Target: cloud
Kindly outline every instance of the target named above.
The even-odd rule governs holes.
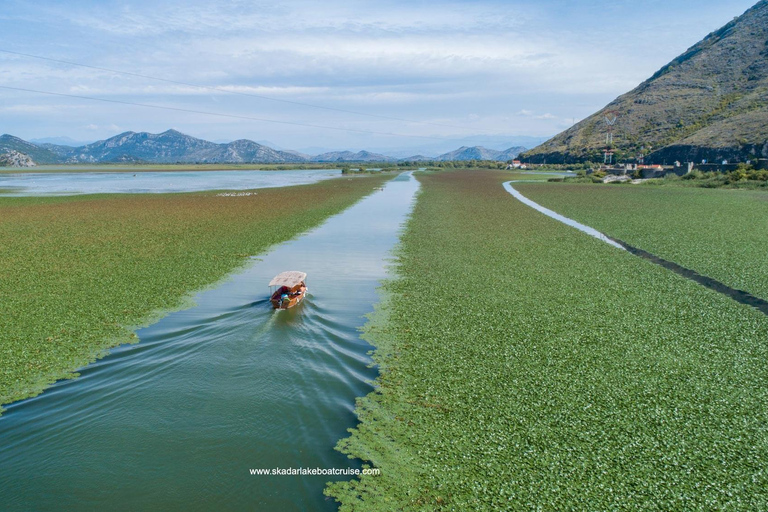
[[[535,119],[542,120],[554,120],[559,118],[551,113],[538,114],[538,116],[533,110],[524,109],[517,112],[515,116]]]
[[[72,2],[6,0],[10,3],[0,16],[0,28],[11,49],[84,64],[223,89],[229,93],[0,53],[0,85],[193,109],[400,133],[425,133],[424,127],[243,96],[254,95],[301,103],[460,126],[454,129],[435,127],[435,136],[474,132],[554,134],[564,122],[587,115],[633,87],[702,36],[744,10],[752,0],[684,2],[649,0],[654,8],[627,1],[565,2],[561,0],[427,0],[416,2],[402,0],[316,1],[305,0],[151,1],[87,0]],[[328,134],[295,127],[285,129],[239,121],[92,102],[57,99],[56,103],[82,106],[82,115],[71,120],[70,129],[95,131],[120,129],[113,123],[139,130],[175,123],[182,131],[188,125],[207,138],[271,137],[275,131],[287,137],[348,137],[338,132]],[[31,126],[35,109],[50,108],[51,99],[4,91],[3,104],[19,123],[26,112]],[[604,28],[621,23],[628,35],[653,27],[653,37],[605,38]],[[683,31],[679,19],[695,20]],[[60,122],[58,132],[68,134],[67,124]]]
[[[68,105],[53,105],[31,104],[19,104],[15,105],[0,108],[0,111],[11,113],[51,113],[64,110],[70,110],[75,107]]]
[[[114,133],[118,133],[124,131],[120,127],[115,124],[101,125],[93,124],[89,124],[83,127],[87,130],[92,131]]]
[[[84,28],[118,36],[148,36],[188,34],[207,35],[214,31],[222,34],[253,33],[257,35],[285,33],[287,27],[293,33],[304,31],[326,31],[365,34],[442,31],[461,32],[508,30],[513,27],[522,26],[529,17],[524,7],[508,4],[501,11],[494,2],[470,3],[459,1],[409,3],[396,1],[360,1],[353,4],[336,0],[322,2],[289,0],[280,2],[244,2],[240,1],[220,2],[197,1],[173,2],[133,2],[129,5],[107,2],[82,8],[69,5],[65,9],[49,4],[47,12]]]

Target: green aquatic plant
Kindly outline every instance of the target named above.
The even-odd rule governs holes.
[[[380,369],[375,391],[357,402],[360,423],[337,448],[380,469],[382,474],[329,485],[326,493],[340,501],[340,510],[710,510],[715,509],[754,510],[768,508],[768,437],[764,434],[768,418],[768,319],[757,311],[551,219],[518,202],[501,188],[509,173],[476,171],[421,174],[422,189],[396,255],[395,277],[384,285],[385,296],[365,334],[376,346],[374,358]],[[562,185],[543,183],[541,189]]]
[[[272,245],[283,242],[315,226],[377,188],[390,176],[373,176],[350,180],[333,179],[309,185],[259,190],[257,194],[232,196],[213,192],[181,194],[109,195],[37,198],[0,198],[0,365],[0,405],[36,394],[57,379],[72,376],[71,372],[95,359],[105,349],[134,340],[133,327],[148,323],[164,311],[183,307],[190,293],[213,284]],[[274,208],[288,203],[292,208]]]
[[[519,191],[534,201],[636,247],[720,281],[734,288],[741,289],[768,300],[768,231],[768,196],[765,192],[716,190],[673,187],[597,187],[569,184],[546,186],[535,184],[518,184]]]

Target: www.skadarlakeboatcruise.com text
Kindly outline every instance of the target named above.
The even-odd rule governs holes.
[[[251,475],[284,476],[314,476],[321,475],[326,476],[330,475],[343,476],[353,476],[366,475],[377,476],[381,474],[381,470],[377,468],[365,468],[361,469],[353,468],[305,468],[301,467],[297,468],[292,468],[262,468],[249,470]]]

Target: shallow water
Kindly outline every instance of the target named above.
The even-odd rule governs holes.
[[[332,169],[314,170],[261,171],[255,170],[136,172],[96,172],[0,174],[0,196],[33,196],[72,195],[106,193],[166,193],[214,190],[240,190],[288,186],[312,183],[340,176],[341,171]]]
[[[43,394],[8,406],[0,421],[0,502],[5,510],[335,510],[335,503],[321,495],[326,482],[341,477],[315,476],[250,476],[250,468],[357,468],[361,466],[332,449],[355,423],[354,399],[369,392],[377,371],[369,367],[371,346],[359,339],[359,328],[377,300],[376,287],[386,275],[386,265],[419,185],[414,178],[403,174],[376,193],[302,237],[282,245],[217,288],[197,295],[195,308],[173,313],[151,326],[137,331],[141,343],[117,347],[110,355],[83,369],[78,379],[58,382]],[[285,269],[307,271],[308,297],[294,309],[276,312],[269,305],[267,282]]]

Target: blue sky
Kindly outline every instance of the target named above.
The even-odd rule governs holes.
[[[515,135],[551,136],[604,106],[616,96],[631,89],[690,46],[750,7],[753,0],[577,1],[554,0],[464,1],[243,1],[3,1],[0,16],[0,49],[291,101],[408,120],[389,120],[278,102],[38,60],[0,52],[0,85],[185,109],[347,129],[373,133],[325,129],[153,109],[0,89],[0,131],[28,139],[65,135],[77,140],[98,140],[127,130],[157,132],[172,128],[209,140],[264,139],[284,148],[321,148],[378,149],[427,146],[475,135],[500,149]]]

